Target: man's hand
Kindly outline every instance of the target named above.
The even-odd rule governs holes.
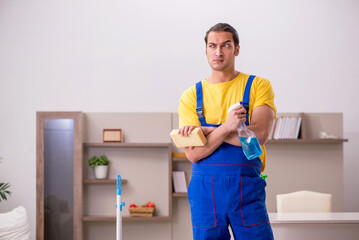
[[[224,126],[229,132],[236,132],[239,126],[242,122],[246,122],[246,112],[245,108],[241,105],[239,105],[231,110],[228,114],[227,120],[225,121]]]
[[[182,138],[183,136],[188,137],[189,135],[193,130],[194,129],[200,126],[183,126],[183,127],[179,129],[178,134],[181,134]]]
[[[222,126],[218,127],[214,127],[192,126],[185,126],[181,128],[180,128],[178,132],[182,136],[187,136],[196,128],[200,128],[207,139],[207,141],[206,145],[197,147],[191,146],[193,147],[186,147],[184,148],[187,159],[193,163],[210,155],[224,140],[229,133],[229,132],[225,131],[223,127]]]
[[[180,128],[178,133],[183,137],[183,136],[188,137],[191,132],[196,128],[200,128],[202,131],[204,135],[205,136],[206,136],[216,129],[216,127],[211,127],[195,126],[182,126],[184,127]]]

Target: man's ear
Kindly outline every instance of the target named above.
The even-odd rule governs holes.
[[[234,55],[237,56],[239,55],[240,47],[240,45],[238,45],[235,49]]]

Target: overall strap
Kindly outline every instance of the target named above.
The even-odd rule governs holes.
[[[207,124],[205,120],[205,119],[203,111],[203,96],[202,85],[201,81],[197,83],[196,84],[197,106],[196,110],[198,118],[202,126],[219,126],[217,125]],[[252,83],[255,77],[255,75],[250,75],[247,82],[245,89],[242,103],[244,108],[246,109],[246,118],[247,120],[245,124],[249,126],[249,116],[248,118],[249,108],[250,92]]]
[[[250,94],[251,86],[253,81],[256,76],[254,75],[250,75],[247,82],[244,93],[242,104],[243,106],[246,110],[246,118],[247,120],[245,124],[248,125],[249,125],[249,116],[248,118],[249,108]]]
[[[203,94],[202,85],[201,81],[197,83],[196,84],[196,88],[197,102],[197,106],[196,110],[198,118],[201,124],[201,126],[214,127],[218,127],[219,125],[210,124],[206,123],[203,110]]]
[[[203,96],[202,85],[201,81],[197,83],[196,84],[197,106],[196,110],[198,118],[198,119],[203,127],[204,125],[205,127],[206,123],[203,112]]]

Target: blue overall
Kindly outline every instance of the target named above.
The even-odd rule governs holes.
[[[265,191],[266,183],[260,176],[262,163],[260,159],[247,160],[241,148],[227,143],[222,143],[211,155],[197,162],[192,164],[192,176],[188,191],[188,196],[190,204],[194,240],[229,240],[230,238],[228,227],[230,225],[236,240],[269,240],[273,239],[273,235],[268,216],[265,204]],[[197,114],[202,126],[220,126],[206,123],[203,113],[203,98],[201,81],[196,84],[197,92]],[[252,82],[255,76],[250,76],[247,83],[243,99],[243,105],[248,111],[249,103],[249,95]],[[246,124],[248,125],[248,115]]]

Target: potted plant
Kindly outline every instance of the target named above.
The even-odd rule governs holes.
[[[7,200],[7,195],[10,196],[11,196],[11,192],[7,189],[11,186],[10,185],[9,183],[4,183],[0,182],[0,202],[4,201],[2,200]],[[2,159],[0,156],[0,162],[1,164],[1,159]]]
[[[96,156],[92,156],[88,161],[90,167],[94,167],[95,174],[95,178],[98,179],[106,179],[107,177],[108,171],[109,159],[104,155],[103,155],[99,157],[95,155]]]

